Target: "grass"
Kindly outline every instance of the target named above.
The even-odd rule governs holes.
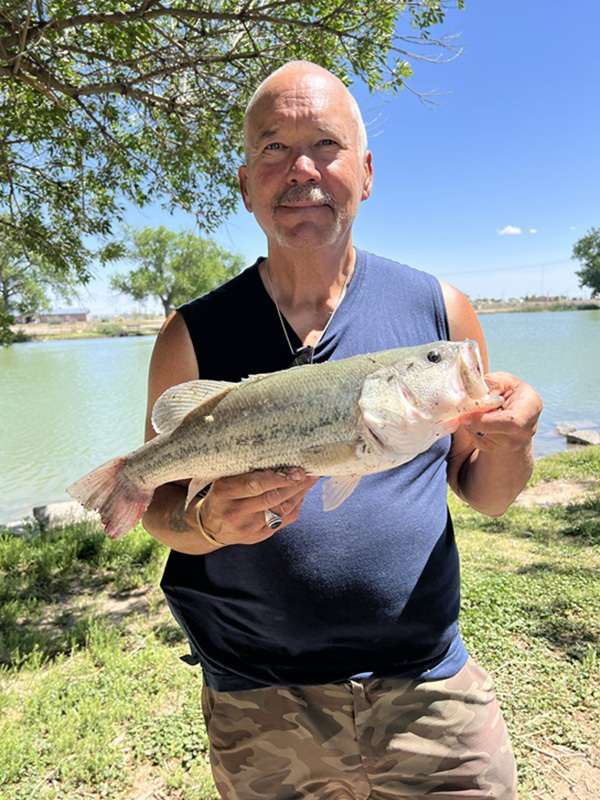
[[[160,784],[169,796],[203,800],[216,797],[206,760],[207,740],[201,720],[199,672],[184,666],[178,657],[186,650],[182,635],[165,610],[157,585],[166,554],[165,549],[139,528],[116,543],[88,523],[46,533],[33,530],[24,540],[7,534],[0,537],[0,687],[0,798],[142,797],[149,787]]]
[[[177,800],[216,800],[207,762],[207,742],[200,711],[200,673],[179,661],[188,648],[180,631],[168,613],[157,585],[167,551],[139,529],[115,543],[90,525],[74,525],[62,531],[42,532],[34,529],[23,539],[0,534],[0,797],[15,800],[27,798],[173,798]],[[598,753],[600,725],[600,488],[587,499],[573,505],[531,509],[515,506],[502,518],[486,519],[451,497],[463,572],[463,634],[470,652],[492,672],[513,739],[519,766],[522,800],[561,798],[559,788],[575,784],[580,800],[596,799],[599,785],[590,756]],[[539,460],[531,486],[557,478],[588,482],[600,478],[600,448],[587,448]]]

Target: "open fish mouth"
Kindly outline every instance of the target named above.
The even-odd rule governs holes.
[[[483,367],[479,351],[470,340],[466,340],[460,343],[457,366],[458,366],[456,377],[461,384],[461,388],[467,396],[474,400],[480,399],[488,393],[488,388],[483,378]]]

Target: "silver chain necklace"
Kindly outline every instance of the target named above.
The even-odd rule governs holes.
[[[318,339],[313,346],[303,345],[295,351],[292,345],[285,324],[284,320],[277,301],[270,274],[268,260],[265,260],[266,275],[269,288],[279,319],[283,332],[291,354],[295,357],[292,366],[307,363],[312,363],[315,348],[321,340],[328,328],[347,291],[353,272],[353,267],[350,268],[348,275],[341,289],[334,307]]]

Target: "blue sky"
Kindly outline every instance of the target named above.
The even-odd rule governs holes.
[[[589,290],[578,289],[577,263],[570,259],[573,243],[591,227],[600,225],[600,73],[597,36],[600,29],[600,3],[596,0],[581,0],[572,6],[552,0],[466,0],[467,9],[450,13],[443,31],[458,34],[464,54],[450,63],[441,65],[415,63],[411,87],[422,93],[436,92],[435,106],[426,106],[406,89],[394,98],[368,95],[360,85],[351,88],[363,111],[374,161],[375,181],[372,197],[362,205],[355,226],[355,245],[428,271],[458,286],[472,298],[487,297],[506,298],[531,294],[589,296]],[[212,236],[223,246],[241,253],[250,263],[266,250],[262,232],[240,203],[239,211]],[[123,313],[134,308],[130,300],[112,294],[106,285],[115,267],[102,271],[80,300],[94,313]],[[144,211],[132,210],[127,221],[135,225],[165,225],[174,230],[193,226],[193,218],[182,213],[174,216],[155,208]]]

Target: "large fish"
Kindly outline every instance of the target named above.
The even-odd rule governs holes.
[[[323,508],[328,511],[340,505],[356,487],[362,475],[383,471],[407,462],[430,447],[437,438],[455,431],[466,415],[499,407],[504,398],[491,396],[484,380],[477,342],[467,340],[462,342],[437,342],[421,346],[389,350],[252,377],[239,383],[194,381],[169,388],[154,405],[152,422],[159,435],[129,455],[111,460],[71,485],[67,491],[88,510],[98,510],[107,533],[114,539],[128,532],[143,515],[158,485],[181,479],[191,479],[187,501],[214,479],[260,469],[300,466],[310,475],[331,477],[323,485]]]

